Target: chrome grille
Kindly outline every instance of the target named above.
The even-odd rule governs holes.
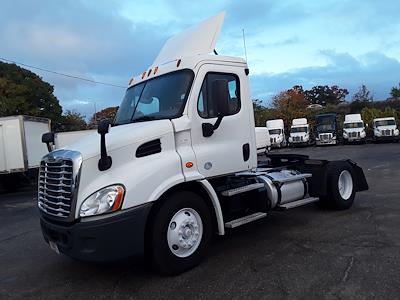
[[[394,135],[394,130],[386,129],[388,130],[382,130],[382,136],[389,136]]]
[[[38,205],[41,210],[47,214],[62,218],[68,218],[71,212],[73,196],[73,162],[71,159],[59,158],[49,160],[42,160],[40,165],[39,178],[38,201]]]
[[[327,141],[331,139],[332,137],[332,135],[330,134],[320,134],[319,137],[320,135],[320,140],[325,141]]]
[[[293,139],[294,142],[300,142],[301,140],[300,136],[294,136]]]

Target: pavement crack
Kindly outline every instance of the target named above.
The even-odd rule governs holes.
[[[342,281],[343,283],[347,281],[349,275],[354,263],[354,257],[352,257],[354,256],[350,257],[350,259],[349,263],[348,263],[342,279]]]

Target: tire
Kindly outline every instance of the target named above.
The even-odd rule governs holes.
[[[327,196],[320,197],[320,201],[323,207],[331,208],[337,210],[342,210],[349,209],[352,205],[354,201],[355,195],[355,186],[353,169],[349,163],[345,162],[331,162],[328,167],[327,186]]]
[[[168,196],[160,207],[154,216],[150,234],[151,234],[149,247],[150,253],[150,257],[154,269],[162,274],[169,275],[176,275],[188,270],[198,265],[204,257],[210,241],[212,233],[212,222],[210,212],[208,206],[201,197],[194,193],[186,191],[178,191]],[[187,230],[188,237],[185,238],[185,233],[179,231],[179,229]],[[191,242],[194,245],[190,246]],[[197,228],[193,225],[197,225]]]

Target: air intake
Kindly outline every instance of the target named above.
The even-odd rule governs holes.
[[[161,152],[161,144],[160,139],[156,139],[145,143],[139,146],[136,151],[136,157],[138,158],[143,157]]]

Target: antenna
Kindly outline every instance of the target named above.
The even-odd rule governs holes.
[[[242,29],[243,40],[244,48],[246,63],[247,61],[247,55],[246,44],[245,35],[245,31],[246,30]]]

